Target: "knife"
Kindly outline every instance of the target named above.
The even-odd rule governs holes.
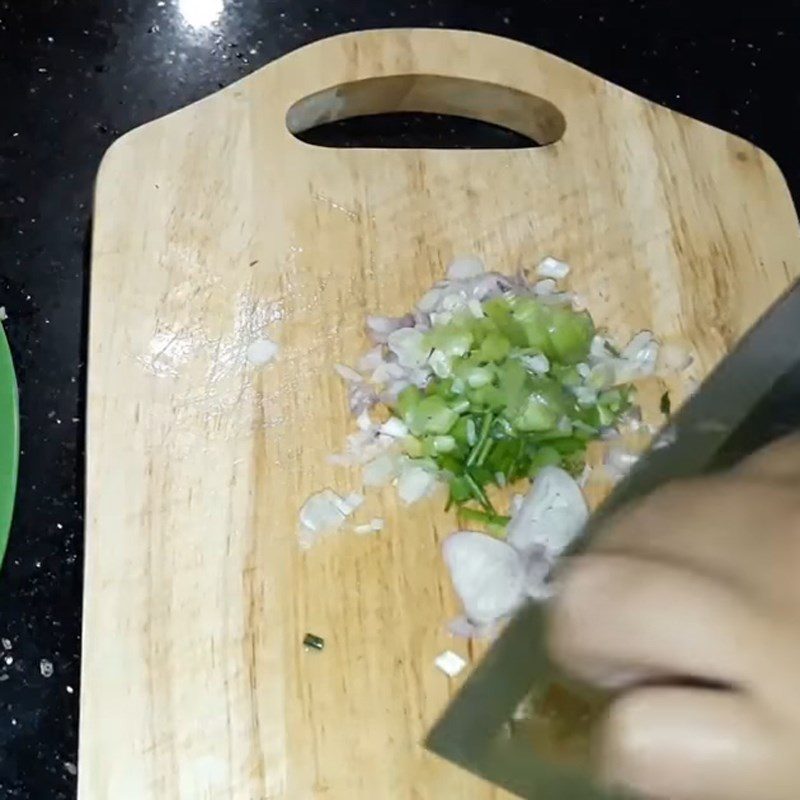
[[[575,684],[558,672],[548,659],[545,646],[545,606],[529,604],[517,613],[428,735],[426,748],[523,798],[534,800],[608,800],[617,797],[593,785],[588,768],[589,732],[612,697]],[[698,475],[729,467],[764,445],[800,427],[800,282],[794,284],[763,316],[657,436],[648,451],[590,519],[585,530],[566,555],[573,555],[586,548],[599,524],[610,513],[672,479]]]

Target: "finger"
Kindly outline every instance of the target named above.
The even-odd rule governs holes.
[[[671,484],[618,513],[599,533],[591,548],[593,552],[624,554],[665,561],[677,565],[683,565],[721,580],[740,583],[747,578],[749,571],[742,572],[742,563],[770,566],[780,562],[779,554],[786,551],[786,539],[795,535],[796,521],[800,521],[800,501],[798,492],[775,480],[755,485],[751,478],[741,474],[719,476]]]
[[[770,759],[767,751],[771,737],[746,695],[733,692],[671,687],[638,688],[613,702],[601,730],[598,751],[598,769],[604,782],[648,797],[675,800],[748,800],[761,795],[760,791]]]
[[[549,644],[552,656],[568,672],[586,681],[605,686],[631,681],[625,676],[668,677],[682,676],[726,684],[740,684],[748,674],[747,651],[758,645],[751,613],[727,587],[693,571],[658,562],[615,555],[589,555],[576,559],[562,575],[550,618]]]
[[[733,473],[748,474],[760,479],[771,478],[794,480],[800,482],[800,433],[793,433],[769,444],[747,457],[734,468]]]

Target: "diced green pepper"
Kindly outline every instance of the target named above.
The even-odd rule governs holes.
[[[477,356],[480,361],[499,363],[503,361],[509,354],[511,347],[511,343],[507,337],[498,332],[492,332],[485,337],[477,352]]]
[[[450,357],[460,357],[469,353],[473,343],[473,334],[465,325],[455,322],[437,326],[426,336],[426,343]]]
[[[487,316],[493,323],[501,334],[508,339],[512,346],[523,347],[528,343],[524,328],[513,316],[511,306],[505,298],[497,297],[484,302],[482,307]]]
[[[514,418],[513,423],[520,431],[528,432],[549,430],[557,424],[559,416],[558,412],[553,410],[542,398],[532,395],[528,399],[520,414]]]
[[[546,355],[551,356],[552,352],[549,330],[551,323],[551,310],[531,298],[519,298],[514,302],[513,311],[514,319],[521,324],[525,334],[526,346],[538,349]]]
[[[586,313],[578,313],[566,308],[553,308],[551,312],[548,331],[554,357],[566,364],[575,364],[585,360],[589,353],[591,342],[595,332],[591,317]]]
[[[423,398],[410,411],[405,421],[412,433],[417,436],[428,434],[447,434],[458,419],[458,413],[451,408],[444,399],[437,395],[432,395]]]
[[[422,396],[421,391],[417,387],[412,385],[403,390],[399,395],[397,400],[396,407],[400,417],[405,420],[410,411],[417,406]]]

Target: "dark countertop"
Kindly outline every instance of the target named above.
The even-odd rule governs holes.
[[[435,0],[404,2],[357,0],[67,0],[0,0],[0,302],[9,312],[7,328],[19,375],[23,440],[17,512],[6,562],[0,573],[0,798],[58,799],[75,797],[80,635],[84,373],[87,281],[86,248],[93,178],[102,153],[119,134],[211,93],[291,49],[325,35],[366,27],[419,25],[474,28],[519,38],[560,55],[645,96],[750,139],[777,158],[796,197],[800,196],[800,90],[794,80],[800,48],[800,2],[785,0],[778,15],[766,11],[703,13],[699,3],[606,2]]]

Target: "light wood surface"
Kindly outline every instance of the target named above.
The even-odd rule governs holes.
[[[80,800],[239,800],[499,798],[501,793],[423,751],[419,743],[458,685],[433,668],[433,658],[446,648],[476,656],[442,629],[457,610],[438,550],[454,523],[438,499],[410,510],[397,507],[392,490],[371,498],[363,517],[384,516],[385,532],[371,537],[342,532],[303,552],[296,540],[298,508],[311,492],[329,486],[343,492],[357,487],[357,475],[326,463],[350,429],[344,388],[331,366],[352,360],[367,346],[362,327],[367,312],[402,313],[436,279],[454,254],[479,254],[493,268],[510,272],[552,254],[573,264],[570,286],[585,296],[595,319],[622,339],[643,327],[693,350],[695,378],[703,375],[797,275],[798,220],[782,176],[770,158],[743,140],[661,108],[544,52],[500,38],[441,29],[362,32],[326,40],[290,54],[218,94],[122,137],[107,153],[98,176],[93,244],[87,473],[87,516],[80,773]],[[323,120],[390,108],[455,111],[503,123],[551,143],[548,147],[502,151],[335,150],[304,145],[288,131]],[[247,364],[246,347],[263,335],[281,344],[277,361],[260,369]],[[326,638],[325,652],[304,652],[300,639],[309,631]]]

